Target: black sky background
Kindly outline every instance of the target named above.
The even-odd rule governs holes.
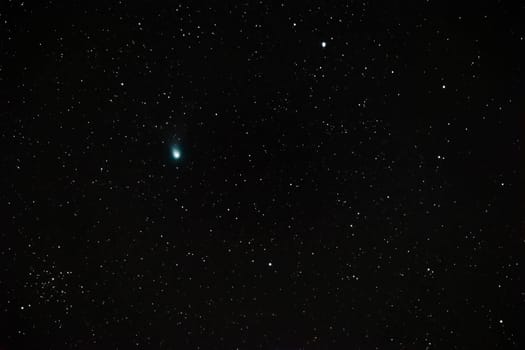
[[[1,170],[3,221],[0,236],[0,343],[7,349],[499,349],[522,349],[524,344],[525,307],[522,143],[525,111],[525,6],[517,2],[452,3],[432,1],[402,2],[207,2],[203,4],[169,2],[101,4],[86,2],[43,2],[36,4],[8,1],[0,5]],[[180,146],[182,158],[171,159],[170,147]]]

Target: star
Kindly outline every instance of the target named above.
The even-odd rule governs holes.
[[[328,44],[324,41],[322,42],[321,43],[322,48],[325,48],[327,45]]]

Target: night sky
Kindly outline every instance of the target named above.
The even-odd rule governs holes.
[[[525,125],[525,3],[518,1],[454,2],[439,1],[229,2],[141,2],[41,1],[35,3],[4,0],[0,6],[0,208],[0,349],[252,349],[285,350],[314,349],[525,349],[525,158],[523,152]]]

